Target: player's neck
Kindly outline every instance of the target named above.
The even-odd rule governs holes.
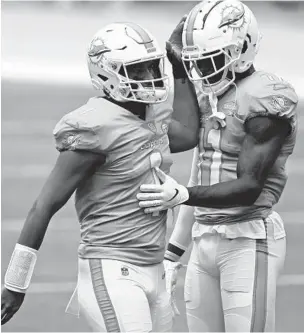
[[[249,69],[242,73],[235,73],[235,79],[234,83],[236,84],[243,79],[251,75],[256,71],[253,65],[249,68]],[[227,89],[229,90],[224,91],[222,94],[218,95],[218,99],[220,100],[221,98],[227,94],[227,92],[231,90],[231,89],[235,89],[233,87],[233,85],[229,85],[231,86]],[[231,73],[230,74],[231,76]]]
[[[119,102],[112,99],[109,99],[111,102],[127,110],[137,116],[141,119],[145,120],[147,104],[135,102],[129,101],[131,102]]]
[[[249,69],[242,73],[236,73],[235,76],[236,76],[235,81],[236,83],[241,80],[251,75],[256,71],[253,65],[249,68]]]

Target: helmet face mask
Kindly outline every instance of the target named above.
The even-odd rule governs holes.
[[[119,72],[120,80],[119,89],[125,92],[122,95],[126,101],[136,101],[146,103],[159,103],[165,101],[168,95],[168,91],[167,87],[169,78],[163,75],[164,71],[164,57],[159,57],[157,58],[149,59],[142,61],[136,61],[129,63],[123,64]]]
[[[235,79],[234,63],[239,59],[240,55],[236,46],[228,47],[214,51],[208,52],[202,52],[199,46],[184,48],[182,52],[182,59],[190,80],[195,83],[202,83],[198,85],[205,94],[212,92],[217,95],[223,92],[231,84],[230,81]]]
[[[182,60],[189,78],[203,93],[208,94],[213,93],[217,95],[224,93],[235,80],[235,73],[241,73],[249,69],[252,64],[258,49],[258,44],[260,37],[255,18],[249,8],[237,0],[216,1],[212,0],[202,2],[193,8],[186,20],[183,32],[183,41]]]
[[[157,43],[152,35],[142,28],[132,23],[117,23],[107,26],[96,34],[91,43],[88,55],[88,65],[92,81],[94,88],[100,90],[113,99],[120,102],[125,102],[130,101],[149,104],[159,103],[163,102],[167,99],[169,91],[169,78],[164,72],[164,61],[165,55],[160,49]]]

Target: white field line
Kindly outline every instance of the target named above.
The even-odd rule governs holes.
[[[17,81],[17,83],[28,82],[36,83],[41,84],[51,84],[71,86],[89,87],[91,86],[91,82],[86,64],[83,64],[83,66],[74,66],[68,65],[56,66],[52,65],[44,66],[38,65],[34,63],[26,63],[14,61],[15,62],[6,61],[2,61],[2,78],[7,79],[11,81]]]
[[[43,283],[35,282],[31,283],[27,293],[34,294],[41,294],[64,293],[72,293],[76,286],[76,278],[74,282],[41,282]],[[304,274],[285,274],[287,275],[282,275],[279,279],[278,283],[278,287],[304,286]],[[180,278],[177,284],[178,288],[182,288],[184,284],[184,279]]]
[[[42,66],[34,63],[25,63],[16,61],[12,62],[5,59],[2,63],[2,78],[5,79],[14,80],[18,82],[28,82],[30,81],[34,83],[48,83],[68,85],[73,85],[86,87],[90,87],[91,84],[88,71],[86,65],[68,65],[66,64],[61,66],[55,65]],[[299,95],[304,96],[304,78],[300,76],[291,76],[286,78],[295,88]],[[169,65],[166,61],[166,69]]]

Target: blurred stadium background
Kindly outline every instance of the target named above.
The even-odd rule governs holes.
[[[67,1],[2,1],[2,88],[2,127],[2,215],[1,238],[2,280],[8,264],[9,259],[27,213],[37,195],[57,156],[52,135],[52,130],[57,121],[66,113],[81,105],[93,94],[86,66],[85,51],[91,36],[102,26],[113,21],[134,21],[149,29],[163,45],[182,15],[188,12],[197,2],[174,1],[111,1],[107,2]],[[304,307],[304,264],[303,260],[304,214],[302,189],[304,178],[304,152],[301,148],[304,141],[303,106],[304,90],[303,49],[304,21],[304,2],[272,2],[246,2],[257,16],[264,36],[256,66],[279,74],[294,84],[301,99],[299,109],[301,114],[298,140],[294,154],[288,163],[289,181],[277,209],[285,221],[288,239],[287,255],[284,273],[279,282],[277,301],[277,331],[304,331],[303,311]],[[32,284],[22,308],[9,323],[2,327],[3,332],[16,332],[85,331],[89,329],[82,319],[63,313],[76,284],[78,233],[78,226],[72,199],[69,204],[53,218],[40,252]],[[188,178],[191,152],[175,155],[172,175],[185,184]],[[187,331],[182,297],[183,270],[178,291],[179,305],[183,313],[175,322],[174,331]]]

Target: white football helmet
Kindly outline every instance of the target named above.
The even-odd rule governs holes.
[[[89,70],[94,88],[102,91],[115,100],[120,102],[133,101],[151,104],[163,102],[167,99],[169,90],[169,81],[168,76],[164,74],[164,63],[165,55],[161,50],[154,37],[144,29],[136,24],[132,23],[114,23],[106,26],[102,29],[98,31],[91,41],[87,56]],[[151,66],[151,71],[155,75],[140,80],[129,78],[131,71],[143,65]],[[145,62],[149,62],[146,64],[141,64]]]
[[[237,0],[227,0],[223,1],[209,0],[205,0],[195,6],[188,15],[184,25],[182,37],[183,44],[182,59],[189,78],[194,82],[200,83],[198,87],[203,93],[208,94],[212,93],[219,95],[227,90],[230,85],[235,81],[235,73],[242,73],[251,67],[259,48],[259,44],[261,36],[259,32],[257,22],[255,17],[249,8],[244,4]]]

